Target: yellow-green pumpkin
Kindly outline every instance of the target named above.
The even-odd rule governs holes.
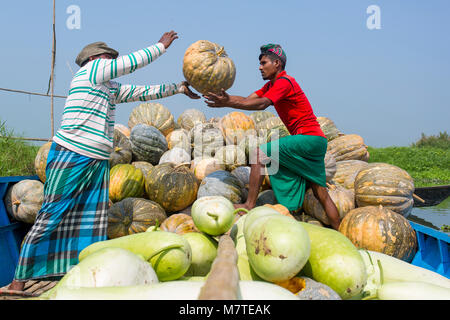
[[[368,161],[369,157],[369,153],[362,137],[356,134],[348,134],[337,137],[328,142],[327,151],[332,154],[335,158],[337,162],[345,160],[357,160]]]
[[[161,223],[160,228],[161,230],[169,232],[173,232],[181,235],[186,233],[195,232],[200,232],[195,225],[191,216],[187,214],[181,213],[176,213],[171,215]]]
[[[131,130],[136,124],[144,124],[152,126],[158,129],[166,137],[170,132],[174,130],[175,126],[174,118],[172,114],[167,107],[159,103],[142,103],[133,109],[129,116],[128,126]]]
[[[216,43],[205,40],[199,40],[189,46],[185,52],[183,60],[183,73],[185,78],[194,89],[203,94],[207,94],[209,92],[220,93],[221,89],[228,90],[234,83],[236,73],[236,69],[233,61],[228,56],[223,46]]]
[[[129,197],[141,197],[144,195],[145,185],[144,175],[141,170],[130,164],[118,164],[113,167],[110,171],[109,197],[112,202],[117,202]]]
[[[148,173],[146,180],[145,187],[148,198],[160,204],[165,210],[168,213],[179,211],[184,209],[193,203],[197,197],[198,185],[198,180],[188,167],[184,164],[176,165],[170,162],[155,165]]]
[[[377,206],[381,205],[386,208],[407,217],[410,213],[414,204],[413,195],[415,189],[414,185],[414,181],[407,171],[397,166],[385,163],[370,163],[364,168],[360,170],[355,179],[354,186],[356,203],[358,207],[371,206]]]

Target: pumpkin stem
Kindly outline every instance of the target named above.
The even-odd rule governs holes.
[[[244,208],[238,208],[233,211],[233,215],[237,214],[238,212],[243,211],[246,213],[248,213],[248,210]]]
[[[224,47],[222,46],[217,53],[218,57],[219,56],[224,52]]]
[[[20,205],[21,204],[20,200],[17,200],[12,203],[14,205]]]
[[[384,275],[382,266],[380,260],[377,260],[377,263],[380,270],[380,282],[382,286],[384,283]]]
[[[122,148],[120,147],[115,147],[114,150],[114,152],[118,152],[121,151]]]
[[[218,217],[218,215],[214,213],[206,212],[207,215],[215,219],[216,220],[218,220],[219,215]]]
[[[172,249],[180,248],[183,246],[180,244],[173,244],[162,248],[151,255],[147,260],[148,261],[150,261],[152,258],[161,253],[164,251]]]

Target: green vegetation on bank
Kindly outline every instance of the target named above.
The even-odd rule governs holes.
[[[18,176],[35,175],[34,160],[39,149],[39,146],[34,146],[27,143],[22,140],[14,139],[10,138],[18,135],[18,134],[7,128],[4,122],[0,121],[0,176]]]
[[[395,165],[405,170],[411,175],[415,182],[415,187],[420,187],[438,185],[445,185],[450,184],[450,136],[445,132],[435,136],[426,136],[422,133],[421,139],[414,143],[409,147],[398,147],[376,148],[370,147],[368,149],[370,156],[369,162],[383,162]]]

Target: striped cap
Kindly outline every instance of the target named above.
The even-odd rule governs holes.
[[[284,51],[279,44],[267,44],[260,47],[261,53],[262,54],[273,53],[276,55],[286,64],[286,55]]]

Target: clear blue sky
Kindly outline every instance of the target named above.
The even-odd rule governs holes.
[[[265,84],[258,71],[258,57],[260,44],[277,43],[283,46],[287,54],[287,72],[297,79],[311,103],[316,115],[330,117],[342,132],[360,134],[367,144],[376,147],[405,146],[419,139],[422,132],[428,135],[450,130],[450,0],[371,0],[247,1],[243,0],[211,1],[154,1],[56,0],[56,31],[57,41],[55,94],[67,95],[72,75],[77,69],[74,59],[83,46],[94,41],[104,41],[124,55],[157,42],[163,33],[172,29],[179,33],[179,37],[163,56],[150,65],[132,74],[116,79],[120,82],[143,85],[183,81],[182,60],[186,48],[195,41],[203,39],[222,44],[235,63],[237,70],[235,83],[228,93],[246,96]],[[0,87],[46,93],[50,72],[52,36],[52,0],[29,1],[17,0],[3,3],[0,13],[0,24],[2,47],[0,51]],[[0,119],[17,132],[28,137],[50,138],[50,98],[9,93],[0,91]],[[170,109],[176,119],[186,108],[199,108],[209,117],[221,116],[234,110],[228,108],[212,109],[207,107],[203,100],[189,100],[184,94],[157,100]],[[381,30],[368,30],[366,23],[370,15],[365,11],[369,5],[378,5],[381,11]],[[81,29],[69,30],[65,24],[70,15],[66,11],[69,5],[78,5],[81,10]],[[126,124],[130,111],[140,103],[118,104],[116,122]],[[65,99],[55,99],[55,130],[59,127]]]

